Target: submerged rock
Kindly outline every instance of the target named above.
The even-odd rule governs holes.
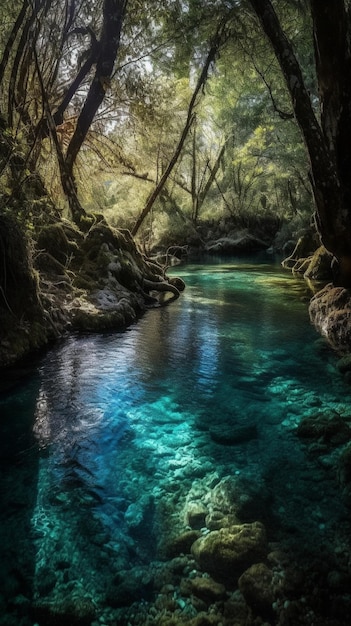
[[[273,610],[272,606],[274,601],[273,580],[273,572],[263,563],[258,563],[253,565],[245,571],[239,579],[238,584],[239,588],[247,603],[253,611],[253,613],[269,618],[273,616]]]
[[[267,556],[267,544],[265,528],[261,522],[255,522],[251,524],[244,524],[221,529],[217,531],[213,531],[197,540],[192,547],[192,553],[196,561],[201,569],[208,572],[217,579],[222,581],[227,580],[234,583],[242,573],[249,567],[256,562],[260,561]]]
[[[197,530],[189,530],[191,531],[186,531],[175,537],[169,541],[165,549],[165,551],[168,557],[174,557],[183,554],[190,554],[192,545],[202,534]]]
[[[253,480],[246,479],[240,476],[227,476],[222,479],[208,492],[204,498],[204,502],[208,508],[209,514],[206,519],[206,526],[211,530],[216,524],[218,528],[235,525],[234,519],[239,523],[244,521],[249,522],[256,520],[265,518],[266,514],[270,507],[272,495],[264,481],[260,481],[257,477]]]
[[[37,620],[40,624],[45,624],[45,626],[57,626],[69,624],[71,626],[90,626],[92,621],[96,616],[96,608],[93,602],[89,597],[81,597],[70,598],[54,601],[39,600],[33,604],[33,618]]]
[[[306,417],[302,419],[297,428],[297,435],[301,438],[319,440],[323,443],[335,446],[345,443],[351,439],[351,429],[341,416],[336,414],[332,415],[326,415],[320,414],[318,415]]]
[[[206,507],[202,503],[198,501],[191,501],[186,504],[185,519],[186,523],[193,529],[199,529],[205,526],[205,521],[208,511]]]
[[[121,571],[111,583],[106,592],[106,603],[113,608],[127,607],[134,602],[151,598],[153,592],[154,584],[153,578],[150,572],[143,568],[134,568],[129,570]]]
[[[207,577],[195,576],[197,577],[182,580],[180,588],[182,594],[187,596],[194,595],[202,600],[207,604],[213,603],[222,599],[226,596],[226,589],[224,585],[215,581],[211,577]]]
[[[225,424],[214,425],[209,430],[211,438],[213,441],[222,445],[235,445],[247,442],[257,437],[257,429],[256,424],[243,425],[229,424],[225,423]]]

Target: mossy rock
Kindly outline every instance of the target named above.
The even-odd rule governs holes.
[[[307,278],[311,280],[325,281],[329,281],[333,279],[332,270],[332,262],[334,257],[331,253],[326,250],[324,246],[320,246],[309,259],[307,268],[305,270],[304,274],[304,278]]]
[[[318,440],[331,446],[341,445],[351,440],[351,430],[347,423],[338,415],[322,415],[309,416],[302,419],[297,428],[297,434],[300,438]]]
[[[273,603],[275,599],[273,587],[273,572],[263,563],[258,563],[253,565],[245,571],[239,579],[238,584],[239,588],[247,603],[251,608],[254,614],[270,619],[273,618]]]
[[[222,582],[223,581],[235,582],[242,573],[250,566],[266,557],[267,551],[266,533],[263,524],[259,522],[252,522],[254,523],[238,525],[228,528],[222,528],[217,531],[213,531],[195,541],[191,550],[194,557],[201,569],[209,573],[216,579]]]
[[[47,252],[56,260],[63,264],[67,264],[72,257],[79,255],[80,246],[83,240],[83,234],[72,225],[64,222],[58,222],[44,227],[38,235],[37,244],[37,249]]]

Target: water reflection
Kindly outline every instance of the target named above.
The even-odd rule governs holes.
[[[299,546],[307,535],[322,545],[343,514],[334,482],[323,485],[325,493],[320,497],[320,479],[311,460],[307,458],[293,431],[302,416],[318,409],[343,412],[350,399],[349,389],[335,373],[333,353],[325,349],[323,362],[318,351],[318,339],[308,320],[302,284],[270,265],[230,264],[209,267],[195,266],[182,270],[188,287],[180,299],[168,308],[149,311],[139,323],[122,333],[70,338],[43,358],[36,383],[31,389],[31,398],[25,409],[27,422],[25,447],[35,449],[29,501],[23,499],[25,525],[32,533],[31,553],[34,603],[63,603],[69,598],[91,598],[100,611],[99,617],[108,623],[106,588],[124,571],[147,565],[164,556],[163,546],[173,529],[184,526],[184,507],[191,497],[199,500],[222,476],[238,476],[256,492],[246,519],[262,519],[274,541],[282,538]],[[13,426],[9,427],[9,446],[16,442],[23,425],[18,412]],[[9,416],[16,402],[13,398],[6,410]],[[9,463],[5,469],[13,475]]]

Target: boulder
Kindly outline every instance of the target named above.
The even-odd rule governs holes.
[[[218,530],[221,528],[228,527],[239,524],[240,521],[235,514],[224,514],[219,511],[213,511],[205,517],[206,527],[210,530]]]
[[[342,287],[335,287],[330,283],[311,298],[309,309],[310,319],[318,331],[328,342],[333,348],[341,353],[346,353],[350,351],[351,347],[351,294],[350,290]]]
[[[205,526],[205,521],[208,511],[206,507],[199,501],[191,501],[186,504],[185,515],[185,521],[191,528],[195,529],[199,529]]]
[[[255,614],[267,618],[273,617],[273,610],[272,606],[274,601],[274,595],[272,583],[273,581],[273,572],[263,563],[256,563],[246,570],[238,580],[238,586],[247,603]]]
[[[169,557],[175,557],[182,554],[190,554],[192,545],[200,536],[200,532],[197,530],[189,530],[191,531],[186,531],[175,537],[171,539],[168,543],[165,548],[166,555]]]
[[[265,483],[255,478],[255,480],[250,480],[240,476],[227,476],[220,480],[205,496],[204,501],[208,509],[210,518],[207,516],[206,526],[211,529],[212,521],[217,522],[222,518],[228,516],[233,516],[242,522],[251,522],[255,520],[260,519],[265,515],[270,506],[272,495]],[[229,517],[218,524],[218,528],[228,526]],[[211,524],[207,525],[207,520]]]
[[[226,590],[224,585],[215,581],[213,578],[207,576],[205,577],[196,576],[195,578],[187,578],[182,580],[180,589],[182,594],[186,596],[190,596],[193,595],[202,600],[207,604],[222,600],[226,595]]]
[[[193,555],[199,567],[203,570],[211,574],[216,580],[223,581],[235,582],[242,573],[250,566],[266,557],[267,553],[267,544],[265,528],[261,522],[254,522],[250,524],[237,525],[227,528],[222,528],[217,531],[213,531],[196,540],[191,549]]]
[[[323,443],[333,446],[340,445],[351,440],[351,430],[347,423],[343,419],[340,415],[336,414],[330,415],[319,414],[303,418],[297,428],[297,435],[301,438],[319,440]]]
[[[227,255],[231,254],[250,253],[261,250],[265,250],[269,247],[269,243],[252,234],[245,229],[237,232],[231,236],[223,237],[213,241],[208,242],[205,247],[205,251],[210,254],[220,254]]]
[[[137,568],[129,570],[121,571],[114,579],[106,590],[106,604],[111,607],[116,608],[127,606],[137,601],[151,598],[153,591],[153,586],[154,582],[153,578],[149,572],[142,568]]]
[[[332,267],[333,255],[322,246],[317,248],[317,249],[309,259],[309,261],[304,273],[304,278],[311,280],[322,281],[328,281],[332,280],[333,276]]]

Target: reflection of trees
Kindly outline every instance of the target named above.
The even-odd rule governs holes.
[[[187,401],[198,385],[203,392],[205,387],[217,384],[218,354],[219,347],[218,332],[218,321],[214,312],[209,307],[188,302],[186,306],[150,311],[142,321],[143,327],[142,332],[136,335],[135,348],[133,355],[133,369],[143,382],[156,380],[165,393],[175,393],[178,389]],[[184,367],[191,370],[191,374],[184,375]],[[180,403],[182,398],[177,398]]]

